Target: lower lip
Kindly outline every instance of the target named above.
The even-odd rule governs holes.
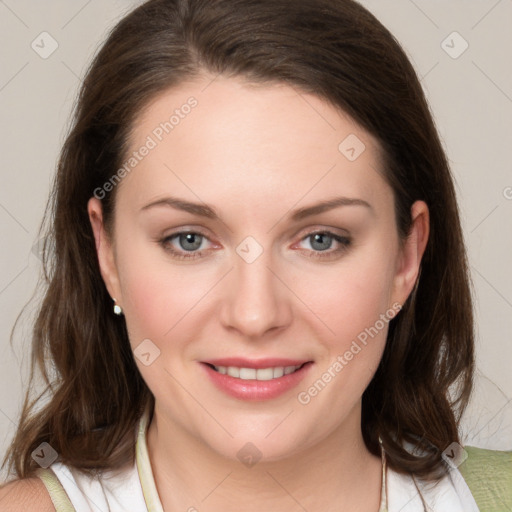
[[[275,398],[296,387],[309,371],[314,362],[308,362],[298,370],[290,374],[270,380],[264,381],[253,379],[244,380],[232,377],[226,374],[222,374],[218,372],[205,363],[200,363],[213,383],[222,391],[231,396],[241,400],[246,400],[261,401]]]

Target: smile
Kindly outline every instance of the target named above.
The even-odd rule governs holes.
[[[264,368],[260,369],[228,366],[230,367],[210,365],[221,374],[227,375],[231,377],[243,380],[253,380],[266,381],[276,379],[295,372],[302,367],[305,364],[293,366],[283,366]]]
[[[311,360],[298,365],[276,366],[270,366],[266,364],[264,368],[250,368],[246,367],[215,365],[211,363],[203,362],[199,364],[206,374],[207,379],[213,384],[215,389],[228,396],[245,401],[260,401],[274,399],[297,387],[306,376],[314,364]]]

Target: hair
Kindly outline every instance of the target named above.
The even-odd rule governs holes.
[[[458,423],[470,397],[474,367],[474,327],[469,273],[452,174],[419,80],[406,54],[391,33],[367,10],[352,0],[150,0],[132,11],[113,28],[88,69],[76,103],[72,125],[61,152],[54,183],[40,230],[46,240],[43,251],[44,295],[33,327],[30,378],[17,430],[4,461],[21,478],[32,476],[38,467],[30,453],[45,440],[57,451],[61,462],[90,474],[102,469],[117,469],[134,461],[137,424],[146,406],[154,411],[154,398],[135,365],[124,320],[112,313],[112,302],[101,276],[86,204],[96,188],[109,181],[123,161],[130,143],[130,133],[142,110],[159,95],[206,73],[239,78],[255,84],[286,84],[318,97],[346,113],[379,141],[382,151],[382,172],[394,195],[396,226],[402,243],[411,229],[411,204],[421,199],[429,206],[430,233],[415,287],[397,316],[390,322],[384,354],[373,378],[362,397],[361,429],[368,451],[380,455],[379,436],[390,467],[399,472],[437,480],[447,470],[441,452],[459,438]],[[104,223],[111,237],[117,187],[102,198]],[[45,379],[45,390],[31,401],[29,394],[37,368]]]

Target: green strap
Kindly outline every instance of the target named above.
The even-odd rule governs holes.
[[[468,446],[464,446],[469,456],[458,468],[465,480],[481,512],[499,512],[512,511],[512,451],[497,451]]]
[[[56,510],[56,512],[76,512],[68,496],[59,480],[51,469],[47,468],[46,469],[40,468],[36,471],[36,474],[43,482],[48,492]]]

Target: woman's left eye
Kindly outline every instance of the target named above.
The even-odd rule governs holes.
[[[192,259],[201,257],[206,250],[203,246],[203,242],[209,240],[206,236],[200,233],[192,231],[183,231],[168,236],[159,241],[165,250],[171,253],[174,258],[181,259]],[[301,242],[309,241],[310,247],[308,256],[315,258],[327,258],[340,253],[346,250],[352,241],[348,237],[340,236],[328,231],[318,231],[309,234],[301,239]],[[338,249],[330,250],[334,242],[339,245]]]
[[[328,231],[319,231],[309,234],[300,241],[309,241],[309,244],[313,252],[308,256],[315,258],[328,258],[343,252],[347,249],[351,242],[350,238],[338,235]],[[334,243],[338,244],[338,249],[330,250]]]

